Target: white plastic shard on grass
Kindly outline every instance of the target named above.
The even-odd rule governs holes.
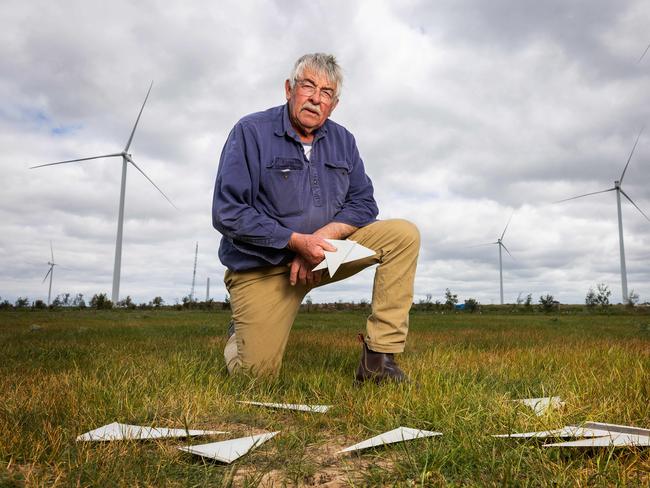
[[[203,436],[221,434],[227,433],[220,431],[195,430],[160,428],[123,424],[114,422],[83,434],[77,437],[76,441],[103,441],[126,440],[138,440],[168,438],[176,438],[194,436]]]
[[[578,440],[573,441],[545,444],[544,447],[645,447],[650,447],[650,429],[638,428],[639,427],[601,423],[589,422],[585,424],[585,428],[590,429],[594,432],[600,432],[606,434],[601,436]]]
[[[332,407],[329,405],[315,405],[299,404],[277,403],[268,403],[252,401],[238,401],[238,403],[267,407],[269,408],[284,409],[300,411],[315,413],[325,413]]]
[[[337,248],[337,251],[324,251],[325,259],[314,268],[313,271],[327,268],[330,276],[332,278],[342,264],[370,257],[376,255],[375,251],[371,250],[352,240],[343,240],[325,239],[330,243]]]
[[[525,405],[529,407],[533,410],[536,415],[540,416],[546,413],[550,410],[558,409],[564,406],[565,404],[558,395],[553,397],[531,398],[526,399],[514,400],[512,401],[518,402]]]
[[[388,444],[412,440],[415,439],[442,435],[442,433],[416,429],[405,427],[399,427],[399,428],[389,431],[348,447],[338,452],[341,453],[348,452],[375,447]]]
[[[280,432],[278,431],[274,432],[256,435],[206,444],[178,447],[178,449],[199,456],[209,458],[225,463],[230,463],[249,452],[251,450],[272,438]]]
[[[566,438],[589,437],[597,437],[607,435],[607,431],[591,429],[579,426],[567,426],[562,428],[553,430],[533,432],[519,433],[492,435],[493,437],[504,438]]]

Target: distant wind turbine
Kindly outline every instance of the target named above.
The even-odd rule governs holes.
[[[49,283],[48,297],[47,304],[49,306],[51,302],[51,296],[53,276],[53,272],[54,268],[57,264],[54,262],[53,251],[52,241],[50,241],[51,253],[51,261],[48,261],[49,269],[42,282],[44,283],[48,276],[48,274],[50,278]]]
[[[122,244],[124,213],[125,191],[126,184],[127,162],[132,164],[163,196],[175,209],[176,207],[160,188],[153,182],[135,162],[128,151],[133,140],[134,134],[153,85],[152,81],[134,125],[124,149],[122,152],[90,157],[68,160],[34,166],[29,169],[42,167],[103,158],[116,157],[122,157],[122,170],[118,220],[116,244],[112,291],[112,302],[116,304],[119,300],[119,295],[121,264]]]
[[[621,186],[627,169],[629,165],[643,130],[642,128],[636,139],[619,180],[614,181],[614,187],[599,191],[589,193],[561,200],[554,203],[559,203],[588,196],[612,191],[616,191],[617,210],[618,218],[619,241],[620,251],[620,260],[622,291],[622,302],[624,302],[629,298],[627,286],[627,277],[625,257],[622,219],[621,204],[621,199],[620,195],[623,194],[636,209],[650,222],[650,219],[625,192]]]
[[[641,62],[647,53],[650,48],[650,43],[646,48],[645,50],[639,59],[638,62],[639,63]]]
[[[496,241],[476,246],[470,246],[473,247],[484,246],[496,244],[498,245],[499,255],[499,267],[500,289],[500,302],[503,306],[504,302],[503,284],[502,261],[502,248],[509,254],[511,258],[515,259],[514,258],[507,248],[503,242],[504,237],[511,220],[514,214],[512,214],[505,227],[500,237]]]

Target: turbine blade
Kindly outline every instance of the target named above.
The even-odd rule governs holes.
[[[124,150],[126,152],[128,152],[130,146],[133,138],[142,113],[153,85],[153,81],[152,80],[150,86],[143,103],[132,130],[127,143]]]
[[[54,262],[53,251],[52,241],[50,241],[51,252],[52,262]]]
[[[619,180],[619,183],[622,184],[625,173],[630,162],[641,135],[644,129],[644,127],[642,127],[637,137],[629,156],[626,164]]]
[[[512,259],[514,260],[514,258],[505,245],[506,244],[501,243],[500,244]]]
[[[49,275],[52,271],[52,266],[50,266],[50,268],[46,274],[42,282],[43,283],[44,283]]]
[[[496,241],[494,242],[486,243],[474,245],[469,246],[465,246],[462,248],[468,249],[472,248],[483,247],[493,245],[499,243]]]
[[[587,196],[603,193],[615,190],[615,187],[612,187],[612,188],[600,191],[594,192],[589,193],[569,198],[553,202],[554,203],[560,203],[580,198]]]
[[[500,238],[502,240],[510,223],[512,218],[514,214],[514,210],[510,217],[508,221]]]
[[[122,156],[122,153],[113,153],[115,154],[110,154],[98,156],[68,160],[51,163],[43,164],[35,166],[30,167],[29,169],[33,169],[41,167],[63,164],[75,162],[84,161],[103,158],[111,157]]]
[[[621,192],[643,216],[649,221],[650,221],[650,219],[636,204],[621,188],[620,190]]]
[[[639,59],[638,62],[639,63],[641,62],[646,54],[650,48],[650,44],[648,44],[648,45],[643,53]]]
[[[150,179],[142,169],[138,167],[131,157],[127,156],[124,157],[138,170],[138,171],[142,173],[145,178],[154,186],[171,205],[177,210],[179,210],[178,209],[173,203],[157,185]]]

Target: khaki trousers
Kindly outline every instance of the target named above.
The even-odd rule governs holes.
[[[289,266],[273,266],[241,272],[226,271],[224,280],[229,294],[235,333],[227,342],[224,355],[229,373],[244,372],[255,375],[277,375],[280,369],[289,334],[303,298],[312,288],[299,284],[289,285]],[[371,350],[387,353],[403,353],[408,329],[408,315],[413,299],[413,286],[420,243],[419,230],[407,220],[395,219],[375,222],[356,231],[347,238],[376,251],[374,256],[341,265],[333,279],[325,272],[318,287],[347,278],[372,265],[378,264],[375,274],[372,297],[371,313],[367,320],[366,341]]]

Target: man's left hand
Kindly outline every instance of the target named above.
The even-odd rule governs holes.
[[[291,263],[290,270],[290,283],[293,287],[298,283],[310,287],[315,286],[320,283],[322,276],[323,270],[312,271],[312,267],[299,255],[296,256]]]

